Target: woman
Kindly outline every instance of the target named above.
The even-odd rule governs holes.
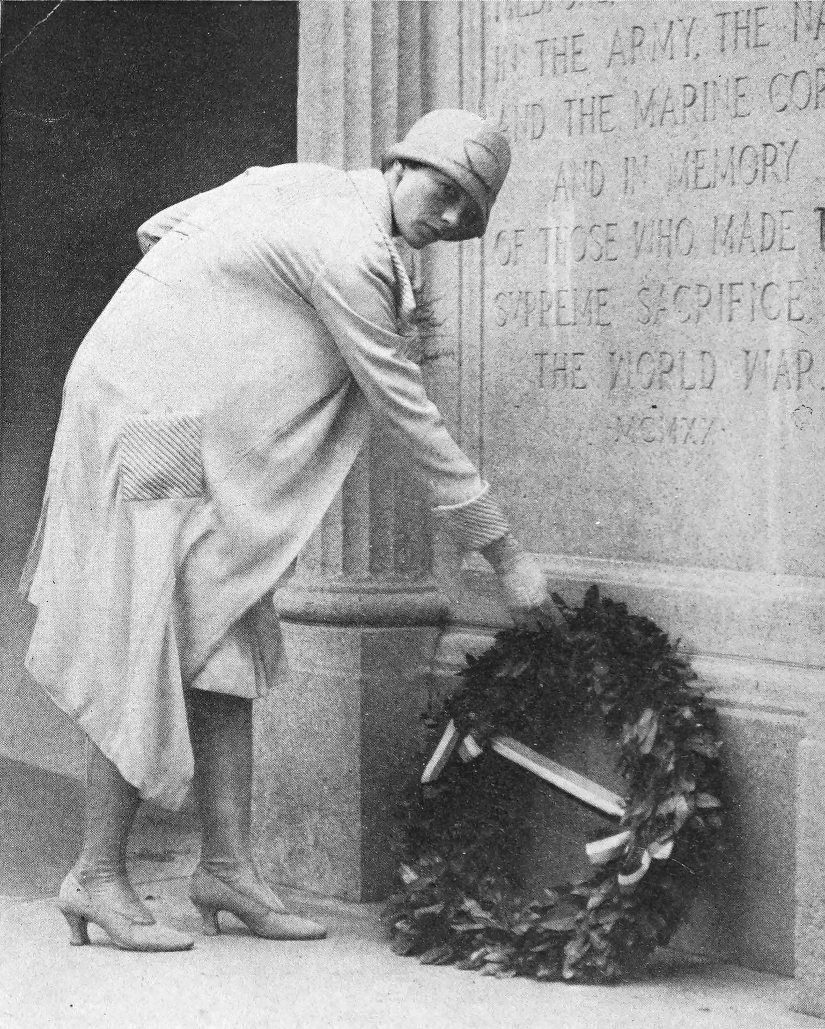
[[[412,248],[481,235],[510,164],[507,139],[477,116],[457,109],[426,114],[387,155],[382,169],[350,173],[310,164],[251,169],[233,181],[158,214],[137,232],[144,255],[85,338],[68,374],[41,520],[23,585],[39,610],[26,664],[34,676],[88,735],[85,829],[81,853],[57,899],[76,944],[86,943],[89,920],[102,927],[117,946],[141,951],[191,948],[192,938],[156,922],[130,886],[124,861],[127,838],[140,798],[178,808],[193,780],[203,831],[201,858],[189,891],[209,933],[218,932],[217,912],[230,911],[261,937],[310,939],[325,935],[322,926],[288,914],[254,867],[250,847],[251,705],[278,674],[272,660],[271,594],[332,502],[368,432],[370,409],[376,410],[409,445],[416,471],[461,547],[481,550],[496,569],[515,617],[546,601],[545,578],[518,546],[474,466],[456,446],[424,390],[414,356],[414,295],[392,238],[400,235]]]

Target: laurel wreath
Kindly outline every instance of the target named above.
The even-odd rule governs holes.
[[[539,900],[527,895],[519,869],[528,836],[532,776],[489,752],[469,764],[453,759],[436,782],[415,786],[403,801],[397,827],[400,887],[384,909],[393,951],[432,964],[448,964],[501,977],[528,976],[541,980],[612,981],[641,970],[657,946],[667,944],[687,914],[693,896],[721,843],[721,775],[715,713],[695,684],[696,677],[675,643],[648,618],[629,613],[626,606],[601,597],[594,585],[578,609],[555,597],[567,630],[545,614],[534,627],[503,629],[485,654],[467,659],[456,694],[424,716],[433,743],[449,718],[482,744],[494,733],[508,733],[533,748],[546,751],[568,713],[601,714],[607,735],[616,741],[620,754],[617,767],[627,787],[621,829],[628,832],[627,845],[584,881],[547,887]],[[656,848],[670,858],[651,862],[639,880],[627,886],[645,856]]]

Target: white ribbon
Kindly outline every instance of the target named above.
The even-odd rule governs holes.
[[[622,817],[625,807],[623,797],[572,771],[512,738],[503,736],[493,736],[490,740],[491,749],[579,800],[613,817]],[[468,734],[461,742],[454,721],[450,721],[421,776],[421,783],[433,782],[441,774],[456,747],[463,761],[472,761],[484,752],[473,736]],[[620,886],[629,887],[639,883],[649,869],[653,860],[667,860],[672,855],[674,840],[652,842],[642,854],[639,867],[631,873],[619,873],[617,879]],[[627,829],[617,834],[586,844],[586,854],[592,864],[605,864],[626,850],[632,835]]]
[[[458,732],[452,719],[449,723],[421,776],[421,782],[426,784],[438,778],[449,759],[458,742]]]
[[[489,741],[492,750],[501,756],[517,764],[584,803],[614,817],[621,817],[624,812],[624,802],[622,797],[593,781],[570,770],[511,737],[495,735]],[[457,729],[452,719],[425,768],[421,778],[422,783],[432,782],[440,775],[457,744],[461,758],[467,761],[475,759],[484,751],[472,735],[466,735],[459,745]]]
[[[639,882],[649,870],[652,860],[666,860],[671,856],[674,845],[673,839],[665,841],[656,841],[648,846],[642,855],[639,867],[631,873],[619,873],[617,880],[620,886],[629,887]],[[626,849],[631,836],[630,832],[626,830],[615,835],[587,844],[585,850],[592,864],[604,864],[620,855]]]
[[[467,735],[462,741],[459,746],[459,756],[466,762],[472,761],[481,755],[482,749],[472,735]]]

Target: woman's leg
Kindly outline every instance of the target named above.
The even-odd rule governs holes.
[[[252,931],[261,936],[283,939],[317,939],[325,934],[322,927],[310,921],[286,914],[281,901],[260,875],[253,861],[251,842],[251,800],[253,759],[252,700],[198,689],[189,689],[187,693],[190,729],[195,763],[195,790],[202,827],[202,845],[200,863],[192,880],[191,897],[204,918],[205,931],[210,934],[218,931],[217,914],[219,910],[229,911],[242,919]]]
[[[114,764],[106,758],[91,741],[87,741],[84,828],[82,851],[73,869],[74,876],[88,892],[139,924],[152,925],[154,918],[135,893],[128,878],[126,864],[126,850],[129,833],[139,804],[138,791],[122,777]]]
[[[229,875],[252,865],[251,840],[252,726],[252,701],[244,698],[194,689],[187,692],[190,729],[195,765],[194,785],[202,829],[201,864],[213,871],[225,870]]]
[[[138,791],[122,777],[116,767],[90,740],[87,745],[84,833],[81,855],[59,889],[58,904],[70,926],[72,944],[89,944],[88,922],[100,925],[117,946],[128,950],[157,951],[185,950],[193,946],[192,938],[171,928],[157,924],[148,908],[143,904],[131,886],[126,868],[126,848],[129,834],[139,802]]]

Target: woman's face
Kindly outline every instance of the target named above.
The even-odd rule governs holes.
[[[451,179],[435,169],[421,165],[402,167],[392,195],[393,217],[397,231],[410,247],[417,250],[437,240],[456,241],[471,238],[479,234],[481,227],[481,217],[475,202]]]

